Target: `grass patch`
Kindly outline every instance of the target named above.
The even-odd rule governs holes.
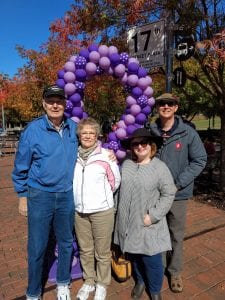
[[[209,127],[209,119],[205,119],[204,117],[198,116],[196,117],[191,121],[195,124],[197,130],[207,130]],[[213,129],[221,129],[221,121],[219,117],[217,117],[214,120],[214,125],[213,122],[212,118],[210,121],[210,128]]]

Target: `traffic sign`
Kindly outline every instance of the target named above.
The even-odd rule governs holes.
[[[185,85],[186,81],[186,74],[185,70],[181,67],[176,68],[173,72],[174,76],[173,83],[178,87],[183,87]]]
[[[176,45],[176,53],[175,55],[178,60],[183,61],[188,59],[194,54],[195,48],[195,43],[192,36],[187,36],[189,37],[181,37],[177,40]]]
[[[154,67],[163,66],[165,63],[165,22],[166,21],[162,20],[157,22],[152,23],[139,27],[134,27],[128,31],[127,35],[127,39],[129,50],[130,56],[137,58],[141,65],[146,68],[150,68]]]

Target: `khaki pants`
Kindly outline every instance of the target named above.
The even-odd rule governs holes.
[[[75,213],[75,227],[76,235],[80,249],[80,257],[81,263],[83,270],[83,277],[86,284],[95,285],[93,284],[98,283],[104,286],[109,285],[111,281],[111,245],[112,235],[114,224],[114,208],[104,211],[89,214]]]

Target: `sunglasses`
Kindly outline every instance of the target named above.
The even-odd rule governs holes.
[[[170,107],[177,105],[177,101],[165,100],[161,100],[157,102],[157,105],[161,107],[165,106],[166,105]]]
[[[148,147],[146,146],[151,144],[150,143],[148,140],[142,140],[140,141],[132,142],[131,144],[131,148],[135,148],[139,146],[140,145],[144,148]]]

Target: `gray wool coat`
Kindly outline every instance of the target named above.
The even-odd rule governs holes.
[[[171,241],[166,219],[166,215],[170,208],[173,202],[176,190],[172,176],[167,166],[157,158],[153,158],[147,165],[140,165],[129,159],[125,160],[121,168],[121,175],[122,179],[119,194],[118,208],[117,210],[114,234],[114,243],[119,245],[123,253],[127,252],[132,253],[150,255],[154,255],[171,249]],[[149,213],[153,224],[149,226],[144,226],[144,214]]]

